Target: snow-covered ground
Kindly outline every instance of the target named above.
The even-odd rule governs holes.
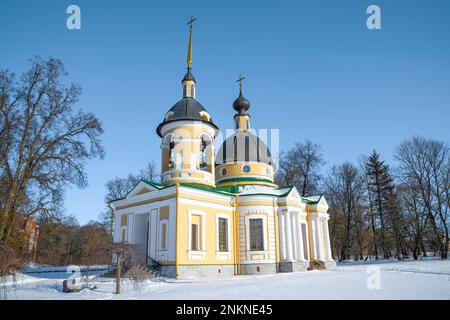
[[[16,285],[15,290],[9,290],[8,299],[221,299],[364,299],[450,299],[450,260],[429,260],[421,261],[371,263],[344,263],[331,270],[302,272],[298,273],[283,273],[261,276],[241,276],[216,280],[200,280],[184,281],[167,279],[161,282],[147,281],[142,289],[138,290],[134,289],[131,283],[124,281],[122,285],[122,294],[118,295],[113,294],[115,285],[113,279],[98,278],[90,283],[96,285],[97,289],[91,290],[86,288],[77,293],[66,294],[62,292],[61,279],[40,278],[41,281]]]

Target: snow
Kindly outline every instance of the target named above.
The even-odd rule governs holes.
[[[320,195],[314,195],[316,196],[312,196],[304,197],[304,199],[312,202],[316,202],[320,200],[322,196]]]
[[[89,284],[94,285],[98,288],[90,291],[85,284],[81,292],[68,294],[62,292],[61,280],[48,278],[36,283],[25,283],[16,286],[16,290],[9,292],[8,299],[166,299],[217,299],[221,300],[238,299],[446,299],[450,299],[450,260],[426,260],[420,261],[397,262],[393,261],[362,263],[347,263],[339,264],[335,269],[294,273],[282,273],[260,276],[240,276],[223,279],[207,279],[187,281],[169,279],[159,282],[147,281],[141,290],[136,290],[129,281],[125,280],[122,284],[122,292],[119,296],[114,294],[115,283],[113,279],[107,278],[97,278]],[[379,289],[369,289],[367,282],[373,271],[379,270],[380,278]]]
[[[281,195],[289,191],[291,189],[289,188],[275,189],[271,187],[260,185],[246,185],[244,186],[240,186],[239,189],[239,194],[242,195],[247,195],[263,193],[264,194]]]

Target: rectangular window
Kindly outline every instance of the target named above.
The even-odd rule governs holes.
[[[228,219],[224,218],[219,218],[218,221],[218,235],[219,251],[223,252],[227,252],[228,250],[228,237],[227,233],[228,225]]]
[[[126,241],[126,229],[124,228],[123,227],[122,232],[121,239],[122,243],[125,243]]]
[[[249,225],[250,231],[249,229],[250,241],[250,250],[253,251],[263,251],[264,249],[263,228],[263,219],[250,219],[249,221]]]
[[[199,225],[197,224],[192,224],[191,227],[191,250],[196,251],[200,250],[199,249]]]
[[[161,225],[161,250],[165,250],[167,249],[166,242],[167,226],[166,222]]]

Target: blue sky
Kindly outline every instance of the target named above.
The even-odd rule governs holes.
[[[180,80],[184,76],[188,33],[186,23],[192,14],[198,18],[194,30],[193,72],[197,79],[197,98],[208,110],[221,130],[232,127],[232,103],[239,91],[235,81],[240,73],[245,75],[245,95],[251,102],[252,126],[256,128],[280,128],[280,148],[284,151],[296,142],[309,139],[322,145],[328,165],[357,160],[375,148],[388,162],[393,164],[393,150],[401,141],[415,134],[448,141],[450,136],[450,2],[445,0],[425,1],[333,0],[325,1],[122,1],[74,1],[54,0],[41,1],[1,0],[0,5],[0,67],[12,70],[19,74],[29,67],[28,59],[33,55],[62,58],[69,73],[69,80],[80,84],[84,92],[77,107],[94,112],[102,121],[105,131],[102,138],[106,151],[105,161],[90,161],[87,165],[89,186],[82,190],[70,187],[66,196],[67,213],[74,214],[82,224],[96,218],[103,209],[104,185],[108,179],[137,171],[150,161],[160,162],[160,140],[154,131],[168,109],[181,98]],[[75,3],[81,7],[82,30],[67,30],[66,25],[66,7]],[[369,4],[379,4],[382,14],[382,30],[366,29],[366,10]]]

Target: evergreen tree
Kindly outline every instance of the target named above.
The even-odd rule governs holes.
[[[370,193],[374,196],[375,208],[379,222],[381,250],[385,259],[391,258],[391,254],[386,227],[386,222],[390,209],[390,189],[392,186],[392,179],[389,173],[389,167],[384,162],[380,160],[380,155],[374,150],[371,156],[369,156],[366,166],[366,172],[369,182]]]

